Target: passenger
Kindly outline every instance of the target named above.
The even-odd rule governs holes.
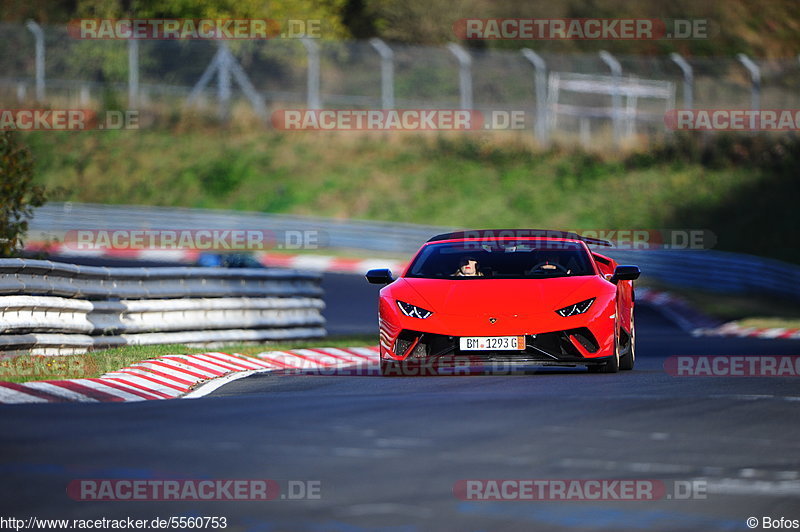
[[[466,257],[461,260],[460,266],[453,276],[464,277],[481,277],[485,275],[478,270],[478,262],[475,258],[471,257]]]

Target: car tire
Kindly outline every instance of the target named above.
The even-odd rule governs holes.
[[[635,364],[635,327],[633,315],[631,311],[631,319],[630,321],[631,327],[628,344],[624,353],[620,358],[619,370],[623,370],[628,371],[633,369]]]

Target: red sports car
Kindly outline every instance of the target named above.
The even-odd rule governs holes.
[[[370,270],[366,276],[370,283],[388,285],[381,289],[379,304],[380,360],[382,375],[418,374],[414,368],[458,367],[466,361],[486,368],[519,368],[527,366],[586,366],[590,372],[610,373],[634,368],[635,357],[634,300],[633,281],[641,275],[638,266],[617,265],[614,260],[592,250],[589,246],[611,246],[610,242],[582,237],[574,233],[540,230],[481,230],[440,234],[426,242],[396,280],[388,269]]]

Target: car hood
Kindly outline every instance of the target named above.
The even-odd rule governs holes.
[[[545,279],[478,279],[456,280],[402,278],[393,284],[392,297],[414,304],[425,305],[427,309],[435,312],[453,315],[462,315],[489,314],[501,316],[522,316],[556,309],[613,290],[613,285],[597,276],[577,276]]]

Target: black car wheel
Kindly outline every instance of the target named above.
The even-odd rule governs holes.
[[[627,344],[624,353],[620,358],[620,363],[619,368],[622,370],[633,370],[635,363],[635,327],[634,323],[633,312],[631,312],[631,328]]]

